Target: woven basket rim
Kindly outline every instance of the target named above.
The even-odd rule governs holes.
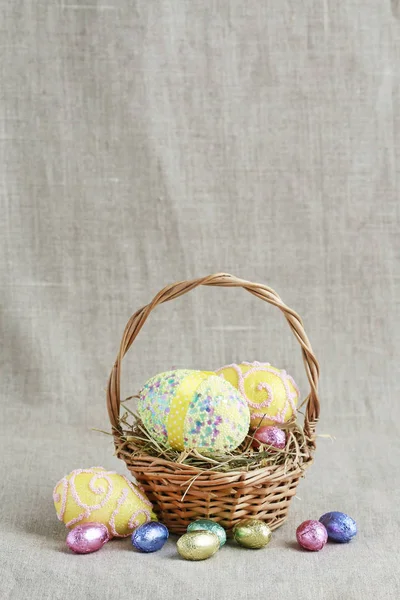
[[[148,472],[152,471],[156,474],[160,473],[160,469],[166,469],[168,476],[175,475],[190,475],[202,480],[206,478],[213,480],[220,479],[230,479],[234,480],[241,479],[245,480],[254,478],[262,475],[266,478],[279,478],[284,477],[299,471],[303,471],[309,467],[313,461],[313,455],[310,453],[308,457],[299,459],[295,461],[291,456],[286,465],[279,464],[275,465],[262,466],[249,470],[241,469],[234,469],[227,471],[220,471],[212,468],[204,469],[193,465],[189,465],[144,453],[133,456],[128,452],[120,448],[117,455],[127,463],[129,462],[129,468],[135,470]],[[149,467],[144,467],[144,463],[148,463]],[[132,444],[124,444],[129,448]],[[122,439],[119,435],[117,439]]]

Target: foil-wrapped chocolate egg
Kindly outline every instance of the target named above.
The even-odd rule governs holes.
[[[316,520],[307,520],[300,524],[296,531],[296,537],[300,546],[305,549],[311,551],[320,551],[325,545],[328,538],[327,530],[323,524]]]
[[[279,449],[284,449],[286,445],[286,435],[284,431],[278,427],[274,426],[264,426],[266,427],[261,427],[254,433],[253,446],[256,447],[260,446],[262,444],[275,447]]]
[[[248,518],[240,521],[234,526],[233,531],[234,539],[242,546],[246,548],[257,549],[265,547],[270,542],[272,535],[271,531],[267,524],[259,519]]]
[[[218,536],[214,532],[203,530],[199,530],[197,531],[190,531],[180,537],[177,543],[177,550],[181,557],[187,560],[197,561],[209,558],[216,553],[220,546],[220,541]]]
[[[220,542],[220,546],[223,546],[226,542],[227,536],[226,538],[226,533],[224,529],[221,525],[214,521],[209,519],[198,519],[188,525],[187,530],[188,532],[192,531],[205,530],[210,531],[214,533],[218,536]]]
[[[85,554],[97,551],[109,540],[109,535],[107,527],[101,523],[88,522],[75,527],[67,534],[66,542],[69,548],[74,552],[80,554]]]
[[[169,536],[168,528],[164,524],[155,521],[151,521],[140,526],[132,533],[131,540],[133,546],[139,551],[149,553],[158,551],[163,547]]]
[[[336,511],[329,512],[320,517],[319,521],[324,525],[327,531],[328,537],[331,540],[340,543],[347,543],[356,535],[357,531],[356,522],[351,517],[344,513]]]

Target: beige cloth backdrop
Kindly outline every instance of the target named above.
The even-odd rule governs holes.
[[[397,0],[298,1],[294,0],[72,0],[34,1],[0,0],[1,373],[0,598],[42,600],[130,598],[179,600],[330,599],[391,599],[400,597],[399,568],[399,307],[400,9]],[[319,439],[316,461],[292,503],[290,517],[265,551],[251,552],[229,545],[208,562],[191,563],[178,560],[173,538],[158,555],[135,555],[128,540],[111,543],[99,553],[84,557],[71,555],[64,546],[65,530],[56,519],[51,497],[54,483],[70,469],[100,464],[126,473],[124,464],[114,457],[111,439],[91,429],[108,427],[104,389],[127,318],[168,282],[223,271],[270,285],[301,314],[321,366],[321,420],[318,432],[336,437]],[[259,359],[289,369],[305,394],[308,390],[299,348],[280,313],[241,290],[203,288],[155,310],[124,363],[124,392],[131,395],[153,373],[174,365],[211,369],[232,361]],[[294,544],[296,524],[330,510],[343,510],[358,519],[359,535],[349,546],[330,545],[319,554],[301,553]]]

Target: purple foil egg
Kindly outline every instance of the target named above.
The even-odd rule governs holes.
[[[273,446],[279,449],[284,449],[286,445],[286,435],[284,431],[278,427],[274,426],[265,426],[259,428],[254,434],[253,446],[257,447],[262,444]]]
[[[103,524],[99,523],[90,522],[88,523],[82,524],[75,527],[68,533],[66,540],[68,547],[74,552],[80,554],[85,554],[97,551],[110,539],[107,527]]]
[[[344,513],[335,511],[324,514],[320,517],[319,521],[324,525],[327,530],[328,536],[330,540],[340,543],[348,543],[357,533],[357,529],[356,522],[351,517]]]
[[[305,549],[311,551],[320,551],[325,545],[328,538],[327,530],[323,524],[316,520],[306,520],[296,529],[296,537],[300,546]]]

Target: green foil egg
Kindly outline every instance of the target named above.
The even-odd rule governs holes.
[[[242,546],[246,548],[257,549],[265,547],[270,542],[272,535],[271,530],[265,522],[257,519],[248,518],[240,521],[234,526],[233,531],[234,539]]]
[[[181,557],[187,560],[197,561],[209,558],[216,553],[220,546],[219,537],[210,531],[199,530],[197,531],[190,531],[179,538],[177,544],[177,550]]]
[[[222,547],[226,542],[227,537],[224,529],[221,525],[214,521],[209,519],[198,519],[188,525],[187,530],[188,532],[192,531],[196,531],[203,530],[210,531],[218,536],[220,544]]]

